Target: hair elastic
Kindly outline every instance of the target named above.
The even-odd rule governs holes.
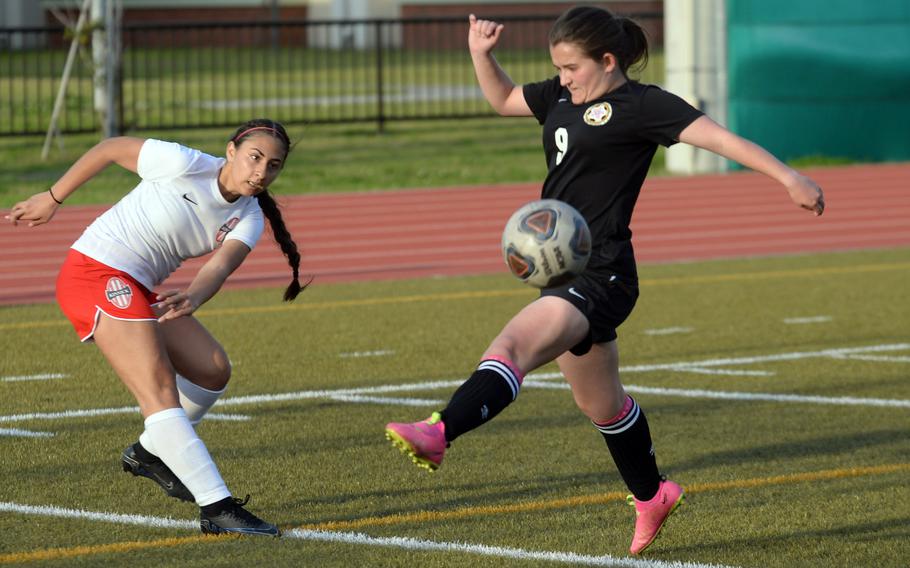
[[[52,190],[52,188],[48,188],[47,192],[48,191],[52,198],[57,204],[61,205],[64,203],[63,202],[57,199]]]

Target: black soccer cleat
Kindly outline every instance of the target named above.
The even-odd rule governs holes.
[[[206,509],[212,508],[212,506],[207,506],[200,509],[200,528],[204,534],[237,534],[271,536],[280,536],[280,532],[277,526],[262,520],[242,507],[249,501],[249,494],[242,500],[231,497],[212,505],[217,505],[217,510],[214,514],[206,513]]]
[[[151,479],[164,489],[168,496],[187,502],[195,502],[193,495],[163,461],[157,458],[146,460],[139,458],[135,450],[135,445],[130,445],[122,452],[121,459],[123,470],[135,476],[141,476]]]

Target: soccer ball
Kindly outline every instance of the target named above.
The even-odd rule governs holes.
[[[537,288],[555,287],[569,282],[584,270],[591,254],[591,236],[586,221],[576,209],[564,202],[553,199],[543,199],[528,203],[515,211],[506,224],[502,237],[502,248],[505,262],[514,276],[526,283]]]

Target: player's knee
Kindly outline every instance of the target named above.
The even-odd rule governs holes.
[[[232,366],[230,361],[226,354],[222,349],[218,349],[212,355],[210,361],[191,378],[193,382],[202,387],[207,389],[216,391],[221,390],[227,386],[232,374]]]
[[[223,350],[220,350],[215,359],[213,367],[213,377],[212,375],[213,390],[219,390],[227,386],[232,374],[232,366],[230,361],[226,354]]]

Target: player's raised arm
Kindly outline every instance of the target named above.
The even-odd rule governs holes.
[[[478,83],[486,99],[497,113],[504,116],[530,116],[532,113],[525,100],[521,87],[516,85],[499,65],[492,53],[493,49],[497,44],[505,25],[493,21],[478,19],[473,13],[469,17],[469,24],[468,44]]]

